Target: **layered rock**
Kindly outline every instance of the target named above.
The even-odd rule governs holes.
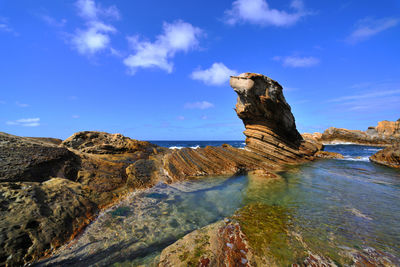
[[[373,155],[369,158],[372,162],[376,163],[390,167],[396,168],[400,168],[400,144],[399,144],[392,146],[384,148],[384,149],[379,151]]]
[[[375,127],[370,127],[365,131],[355,130],[351,130],[340,128],[331,127],[326,130],[321,134],[321,133],[308,134],[308,133],[303,134],[303,137],[308,140],[314,140],[318,142],[322,142],[323,144],[350,143],[363,145],[382,146],[388,146],[393,144],[400,143],[400,120],[396,121],[382,121],[377,123],[379,124]]]
[[[162,152],[168,150],[149,143],[130,139],[118,134],[111,134],[96,132],[81,132],[73,135],[61,144],[55,139],[19,137],[0,132],[0,265],[17,266],[32,262],[49,253],[72,238],[84,228],[96,215],[98,210],[109,205],[136,188],[148,187],[157,182],[160,178],[148,164]]]
[[[47,254],[71,238],[90,222],[98,210],[108,206],[135,189],[150,187],[160,182],[167,183],[197,177],[223,175],[230,175],[252,171],[263,178],[276,176],[270,171],[281,169],[284,164],[298,163],[313,159],[315,154],[320,148],[317,142],[305,141],[297,131],[293,115],[283,95],[281,85],[269,78],[259,74],[245,73],[239,76],[231,78],[231,85],[238,94],[238,102],[235,110],[246,126],[246,149],[234,148],[228,145],[195,149],[185,148],[178,151],[160,147],[147,142],[130,139],[120,134],[113,134],[89,131],[76,133],[61,143],[58,139],[18,137],[0,133],[0,188],[1,192],[0,251],[0,265],[21,265],[30,263]]]
[[[297,162],[303,160],[312,155],[318,150],[318,146],[310,142],[304,140],[297,130],[294,117],[289,106],[284,97],[282,90],[282,86],[277,82],[261,74],[249,73],[244,73],[240,75],[231,77],[230,84],[238,95],[236,107],[236,112],[238,116],[243,122],[245,126],[246,146],[249,150],[273,162],[280,163]]]

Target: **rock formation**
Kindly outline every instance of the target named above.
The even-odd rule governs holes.
[[[194,149],[186,148],[179,150],[172,150],[154,145],[148,142],[134,140],[121,135],[87,131],[76,133],[64,141],[48,138],[31,138],[0,134],[0,219],[0,265],[21,265],[31,263],[48,254],[73,237],[89,223],[99,210],[111,204],[135,189],[154,186],[158,182],[169,183],[190,178],[214,175],[230,175],[253,171],[265,177],[274,177],[271,171],[281,169],[284,164],[298,163],[313,159],[315,154],[322,146],[316,142],[305,141],[297,131],[294,118],[282,92],[282,88],[276,81],[259,74],[244,73],[237,77],[231,77],[231,85],[238,94],[238,102],[235,110],[246,126],[246,149],[238,149],[227,145]]]
[[[390,167],[396,168],[400,168],[400,144],[397,144],[386,148],[377,152],[369,158],[372,162],[376,163]]]
[[[238,95],[236,107],[236,112],[238,116],[243,122],[246,129],[244,133],[246,136],[246,148],[255,153],[275,162],[293,162],[300,161],[315,153],[319,149],[316,145],[304,140],[296,129],[295,120],[290,108],[285,99],[282,90],[282,86],[277,82],[261,74],[248,73],[244,73],[236,77],[234,75],[230,80],[230,84]]]
[[[351,143],[363,145],[382,146],[388,146],[393,144],[400,143],[400,120],[395,121],[382,121],[377,123],[379,124],[375,127],[368,127],[367,131],[353,130],[349,130],[341,128],[330,127],[322,133],[316,133],[312,134],[306,133],[302,135],[306,140],[320,142],[324,144],[347,143]]]

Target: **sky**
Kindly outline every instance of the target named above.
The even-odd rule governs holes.
[[[277,81],[283,86],[286,100],[291,105],[299,132],[322,131],[330,126],[364,130],[382,120],[397,120],[400,116],[400,0],[369,1],[361,0],[348,1],[326,0],[234,0],[202,1],[171,0],[167,1],[103,0],[56,1],[52,0],[0,0],[0,131],[23,136],[46,136],[64,139],[79,131],[92,130],[120,133],[135,139],[146,140],[244,140],[244,127],[234,110],[237,95],[229,85],[229,76],[247,72],[261,73]]]

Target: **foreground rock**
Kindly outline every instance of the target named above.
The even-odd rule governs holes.
[[[76,133],[61,143],[56,139],[18,137],[0,133],[0,199],[1,203],[0,224],[0,265],[22,265],[36,261],[72,238],[92,220],[98,211],[114,203],[129,192],[141,188],[151,187],[159,182],[169,183],[186,179],[214,175],[230,175],[253,171],[264,177],[274,177],[270,170],[279,170],[286,164],[295,164],[314,159],[314,155],[321,147],[315,142],[305,141],[297,131],[293,115],[283,95],[281,85],[265,76],[258,74],[245,73],[239,76],[231,78],[231,85],[238,94],[238,102],[235,110],[246,126],[246,149],[238,149],[227,145],[197,149],[172,150],[154,145],[148,142],[134,140],[121,135],[89,131]]]
[[[163,151],[167,150],[145,142],[136,141],[122,136],[96,132],[82,132],[74,135],[61,144],[55,139],[18,137],[0,132],[0,265],[19,266],[36,260],[46,255],[75,236],[95,217],[99,209],[111,204],[116,200],[136,188],[143,186],[152,186],[152,170],[142,164]]]
[[[300,234],[296,233],[291,221],[291,215],[282,207],[255,203],[244,207],[238,211],[230,218],[207,226],[190,233],[163,250],[160,257],[159,266],[167,267],[176,266],[284,266],[298,267],[303,266],[352,266],[356,267],[367,266],[399,266],[399,259],[390,254],[370,248],[359,250],[335,247],[328,242],[320,240],[316,237],[313,243],[306,242]]]
[[[372,162],[376,163],[390,167],[396,168],[400,168],[400,144],[392,146],[391,146],[379,151],[373,155],[369,158]]]
[[[381,146],[387,146],[395,144],[400,142],[400,119],[396,121],[382,121],[377,123],[379,124],[375,127],[369,127],[366,131],[354,130],[349,130],[341,128],[330,127],[322,133],[317,133],[311,134],[307,133],[303,134],[303,137],[308,140],[312,140],[326,144],[349,143],[362,145]]]

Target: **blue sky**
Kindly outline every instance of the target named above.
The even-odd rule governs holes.
[[[0,131],[23,136],[48,136],[65,138],[81,130],[97,130],[123,134],[133,138],[147,140],[239,140],[245,138],[241,132],[245,129],[233,110],[237,97],[229,85],[228,76],[244,72],[262,73],[278,81],[284,88],[284,94],[294,113],[298,129],[302,132],[320,131],[332,126],[363,130],[381,120],[397,120],[400,116],[400,2],[395,0],[371,1],[254,0],[184,1],[179,0],[161,1],[93,0],[61,1],[0,0]]]

